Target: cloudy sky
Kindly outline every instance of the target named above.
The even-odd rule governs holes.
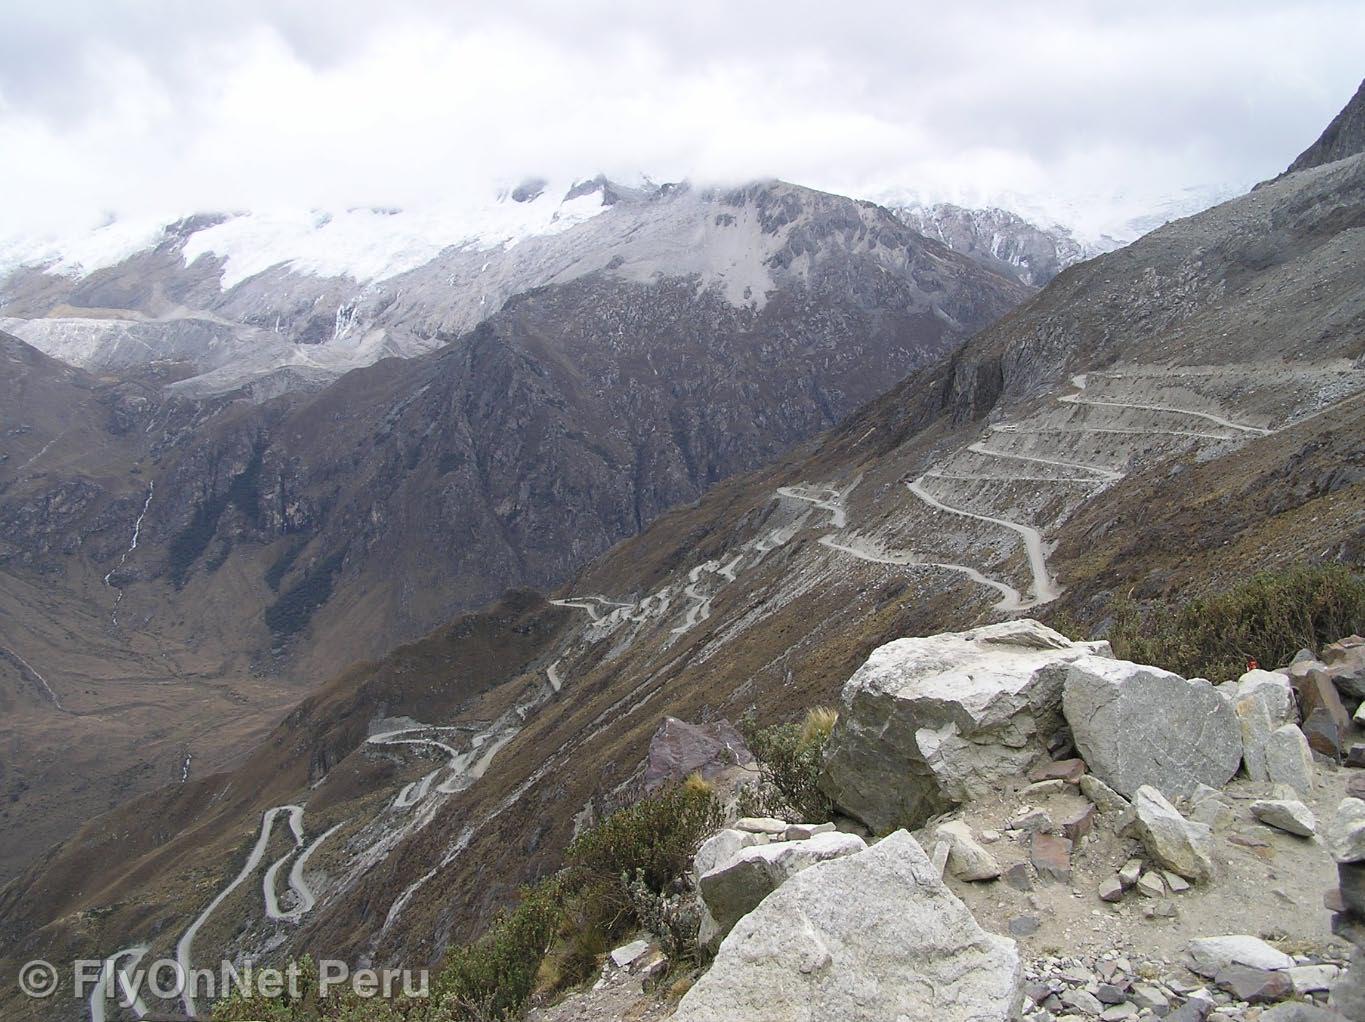
[[[48,0],[0,4],[0,214],[8,229],[40,229],[108,213],[129,216],[265,206],[415,205],[531,175],[730,179],[770,175],[853,194],[878,195],[897,189],[932,197],[1119,195],[1143,203],[1190,186],[1251,181],[1273,174],[1316,137],[1365,74],[1365,6],[1355,0],[1308,2],[983,3],[693,1],[666,5],[578,1],[280,0]]]

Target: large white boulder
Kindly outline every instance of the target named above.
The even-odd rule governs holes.
[[[1142,785],[1154,786],[1169,798],[1190,796],[1201,783],[1218,789],[1228,782],[1240,766],[1243,751],[1241,726],[1230,702],[1203,679],[1186,680],[1175,673],[1130,662],[1090,656],[1067,665],[1062,705],[1077,748],[1093,773],[1121,794],[1131,797]]]
[[[736,922],[793,875],[819,862],[864,851],[867,846],[859,836],[827,831],[805,840],[754,845],[740,849],[728,859],[699,877],[698,887],[708,914],[703,920],[701,943],[713,948]]]
[[[1107,650],[1107,644],[1077,643],[1033,620],[1022,619],[956,633],[900,639],[878,648],[844,686],[839,720],[828,744],[821,786],[840,809],[879,832],[921,825],[944,810],[998,790],[1001,782],[1019,777],[1049,752],[1049,741],[1062,732],[1061,687],[1067,664]]]
[[[1013,940],[983,932],[966,907],[945,886],[921,847],[910,835],[900,830],[864,852],[811,866],[787,881],[737,924],[721,945],[713,965],[681,1000],[674,1022],[823,1022],[834,1019],[921,1020],[940,1022],[1005,1022],[1016,1014],[1022,998],[1020,957]]]
[[[733,828],[727,828],[721,830],[702,843],[694,857],[693,864],[693,873],[697,878],[733,861],[738,854],[746,848],[761,844],[767,843],[768,839],[766,835],[750,831],[743,831]]]

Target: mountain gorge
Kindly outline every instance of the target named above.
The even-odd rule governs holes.
[[[308,952],[381,962],[429,960],[476,931],[527,880],[552,871],[576,828],[634,792],[647,744],[662,718],[779,720],[832,698],[872,649],[894,638],[995,620],[1024,611],[1102,626],[1115,597],[1198,593],[1267,566],[1362,559],[1365,523],[1365,160],[1358,152],[1292,173],[1098,258],[1066,268],[1043,290],[957,346],[957,334],[1004,313],[1017,288],[866,206],[844,206],[837,228],[859,242],[836,259],[786,200],[745,199],[786,233],[778,264],[805,268],[807,287],[769,292],[761,308],[733,304],[687,277],[648,283],[592,274],[529,293],[437,353],[350,374],[322,394],[229,404],[160,454],[146,527],[149,575],[126,588],[128,612],[147,613],[152,587],[177,585],[188,607],[225,571],[258,587],[223,632],[240,627],[273,576],[281,593],[332,591],[308,619],[313,642],[332,636],[350,658],[365,652],[367,620],[408,638],[462,602],[427,590],[471,571],[465,552],[479,549],[493,567],[462,595],[466,608],[501,579],[544,586],[584,567],[551,597],[520,588],[394,652],[335,674],[283,719],[240,767],[142,795],[35,860],[0,896],[7,963],[129,952],[191,961]],[[44,387],[95,386],[18,345],[14,356],[60,377]],[[282,910],[277,872],[256,867],[294,857],[300,879]],[[427,515],[446,475],[459,480],[439,524]],[[260,648],[287,640],[259,622]],[[298,810],[294,840],[275,818]],[[44,437],[35,427],[15,462]]]
[[[0,506],[4,534],[3,641],[14,657],[0,669],[25,706],[12,728],[11,813],[34,823],[28,855],[102,804],[224,762],[318,679],[378,656],[516,585],[555,586],[595,555],[728,476],[765,464],[1009,310],[1029,291],[916,233],[879,207],[771,182],[705,196],[683,189],[617,201],[592,219],[476,256],[488,265],[572,263],[554,283],[532,273],[532,285],[463,333],[444,334],[445,324],[471,322],[475,306],[442,306],[448,286],[422,292],[408,275],[382,306],[396,317],[363,332],[415,338],[418,303],[426,353],[380,360],[319,386],[279,388],[279,346],[251,349],[259,328],[223,315],[272,297],[355,285],[277,267],[218,291],[227,263],[184,259],[185,233],[84,279],[21,272],[10,307],[53,289],[91,315],[16,321],[24,332],[90,325],[100,338],[74,370],[10,339],[15,360],[43,367],[14,378]],[[33,766],[36,734],[51,748],[82,747],[90,759]],[[476,255],[460,250],[411,272],[442,280]],[[56,720],[31,690],[38,671],[70,711]],[[110,733],[107,715],[131,704],[140,710]],[[227,367],[237,385],[221,393],[206,383]],[[566,202],[602,201],[605,183]],[[280,304],[255,315],[294,323]],[[116,299],[130,319],[108,315]],[[146,333],[127,345],[129,324]]]

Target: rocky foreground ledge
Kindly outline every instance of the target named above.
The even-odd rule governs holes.
[[[1365,642],[1353,637],[1277,671],[1256,670],[1218,684],[1114,659],[1105,643],[1076,643],[1035,621],[1020,620],[952,634],[899,640],[876,650],[843,689],[839,719],[825,749],[821,785],[839,810],[832,821],[737,820],[703,844],[693,864],[705,910],[701,938],[716,958],[675,1009],[678,1022],[786,1022],[793,1019],[1080,1022],[1317,1022],[1365,1019],[1365,771],[1351,712],[1365,697]],[[546,1012],[541,1018],[664,1018],[666,1007],[621,1007],[661,963],[647,940],[608,968],[589,1000]],[[615,997],[619,1011],[590,1000]]]

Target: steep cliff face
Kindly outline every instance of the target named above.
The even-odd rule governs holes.
[[[311,862],[318,901],[296,931],[267,918],[258,888],[209,916],[198,955],[306,948],[412,962],[475,930],[518,884],[556,864],[580,810],[607,805],[637,776],[649,737],[665,714],[699,721],[755,707],[769,720],[831,698],[871,649],[897,636],[963,627],[1020,612],[1102,621],[1114,592],[1187,592],[1285,562],[1359,557],[1365,521],[1365,348],[1365,155],[1295,174],[1068,271],[1014,313],[765,470],[728,479],[589,564],[551,603],[522,593],[392,657],[339,677],[280,726],[242,771],[204,779],[196,790],[148,797],[62,846],[7,890],[0,911],[16,960],[147,933],[159,953],[199,914],[236,867],[272,805],[304,803],[308,841],[328,835]],[[183,820],[184,830],[122,840],[136,817]],[[389,745],[396,734],[424,742],[432,756]],[[510,651],[485,662],[476,653],[490,645]],[[451,754],[434,744],[455,733]]]
[[[1349,157],[1365,150],[1365,81],[1362,82],[1353,97],[1326,128],[1320,137],[1291,164],[1287,172],[1291,173]]]

